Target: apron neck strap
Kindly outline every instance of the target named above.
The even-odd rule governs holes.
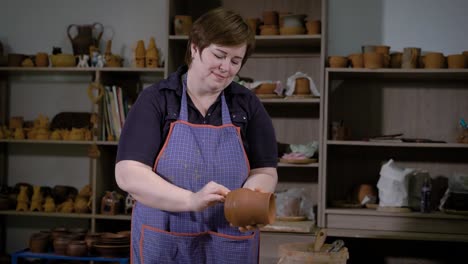
[[[188,122],[188,114],[187,93],[187,73],[185,73],[182,77],[182,82],[183,90],[182,94],[181,107],[179,116],[179,120],[185,121]],[[232,122],[230,116],[229,109],[228,109],[224,94],[224,90],[221,94],[221,102],[222,124],[224,125],[233,123]]]

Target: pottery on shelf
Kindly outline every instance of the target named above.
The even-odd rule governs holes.
[[[99,43],[103,33],[104,28],[102,24],[97,22],[90,25],[80,25],[72,24],[68,26],[67,30],[67,34],[72,44],[73,52],[74,55],[90,54],[89,50],[90,46],[99,47]],[[77,29],[77,34],[72,37],[72,29]]]
[[[239,188],[228,193],[224,205],[224,213],[228,222],[237,227],[244,227],[250,225],[262,224],[263,225],[270,224],[275,221],[276,213],[275,197],[273,193],[265,193],[244,188]]]

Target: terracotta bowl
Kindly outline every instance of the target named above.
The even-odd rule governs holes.
[[[88,250],[86,242],[83,240],[75,240],[77,241],[72,241],[67,245],[66,250],[66,255],[71,256],[75,256],[77,257],[84,256],[88,255]]]
[[[350,54],[348,57],[351,67],[356,68],[363,68],[364,66],[363,56],[362,53],[356,53],[354,54]]]
[[[275,89],[276,89],[276,83],[263,83],[258,86],[258,87],[254,89],[255,94],[273,94]]]
[[[330,56],[328,60],[330,68],[346,68],[348,65],[348,59],[347,57],[339,56]]]
[[[30,238],[29,243],[29,247],[31,252],[38,253],[43,253],[47,252],[49,247],[50,237],[48,234],[42,233],[34,233]]]

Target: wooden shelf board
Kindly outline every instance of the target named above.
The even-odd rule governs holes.
[[[90,145],[94,144],[99,145],[118,145],[118,141],[84,141],[62,140],[30,140],[26,139],[22,140],[8,139],[2,139],[1,138],[0,143],[21,144],[53,144],[74,145]]]
[[[468,69],[397,69],[383,68],[379,69],[347,68],[327,68],[326,72],[331,79],[339,80],[346,79],[361,79],[365,78],[374,79],[410,79],[433,80],[439,79],[443,80],[445,79],[456,80],[468,80]]]
[[[274,104],[284,104],[282,103],[289,104],[293,103],[296,104],[319,104],[320,102],[320,98],[297,98],[289,97],[285,97],[283,98],[260,98],[260,101],[263,103]]]
[[[260,228],[261,231],[266,232],[278,232],[283,233],[281,232],[292,233],[308,233],[306,234],[314,233],[316,229],[315,221],[275,221],[273,224],[264,226]]]
[[[69,213],[49,212],[30,212],[32,211],[27,212],[23,211],[7,210],[0,210],[0,215],[24,216],[30,216],[47,217],[68,218],[76,218],[89,219],[93,218],[92,214],[87,214]]]
[[[255,35],[256,43],[256,53],[262,53],[261,50],[263,48],[274,48],[283,47],[287,48],[300,47],[310,51],[313,48],[319,48],[321,45],[321,35],[310,35],[305,34],[301,35]],[[181,41],[187,41],[189,36],[170,35],[168,40]]]
[[[387,231],[366,230],[358,229],[347,229],[327,228],[328,236],[342,237],[361,238],[384,239],[409,240],[437,241],[465,242],[468,242],[468,236],[461,234],[460,235],[456,234],[432,233],[416,232],[409,232]]]
[[[375,146],[394,147],[398,147],[421,148],[468,148],[468,144],[456,143],[416,143],[394,142],[371,142],[367,141],[347,140],[326,140],[326,144],[329,145],[355,146]]]
[[[329,208],[325,210],[325,214],[348,215],[374,216],[379,216],[402,217],[406,217],[428,219],[461,219],[468,220],[468,215],[462,215],[448,214],[438,211],[433,212],[429,213],[411,212],[405,212],[407,213],[399,212],[390,212],[378,211],[374,209],[360,208],[348,208],[344,209],[340,208]]]
[[[318,162],[314,163],[304,164],[294,164],[278,162],[278,167],[307,167],[312,168],[310,167],[317,168],[319,167],[319,163]]]
[[[115,215],[111,215],[97,214],[93,216],[95,217],[93,218],[97,219],[114,220],[131,220],[131,215],[125,215],[121,214]]]
[[[65,72],[88,73],[94,73],[99,71],[102,72],[131,72],[150,73],[154,72],[163,73],[165,68],[150,68],[116,67],[92,68],[93,67],[88,68],[68,67],[0,67],[0,71],[13,72]]]

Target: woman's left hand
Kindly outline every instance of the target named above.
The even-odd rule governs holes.
[[[262,227],[265,225],[261,225],[260,224],[256,225],[250,225],[243,227],[238,227],[239,231],[242,232],[246,232],[248,231],[257,229]]]

